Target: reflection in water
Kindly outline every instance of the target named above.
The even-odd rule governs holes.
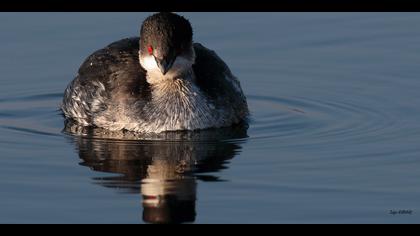
[[[220,181],[217,176],[205,174],[211,172],[216,172],[225,168],[226,161],[233,158],[241,149],[240,143],[244,141],[247,136],[247,128],[243,125],[229,128],[190,132],[173,132],[143,136],[127,132],[112,132],[101,129],[84,128],[71,123],[66,123],[65,132],[75,134],[72,138],[80,157],[83,161],[81,165],[89,167],[95,171],[121,174],[116,176],[101,178],[95,178],[95,182],[104,186],[132,193],[141,193],[143,197],[143,221],[151,223],[179,223],[195,221],[196,211],[197,179],[204,181]]]

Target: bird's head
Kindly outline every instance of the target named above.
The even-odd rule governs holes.
[[[181,16],[173,13],[157,13],[147,18],[142,25],[140,35],[140,45],[139,55],[140,63],[145,70],[150,74],[163,78],[175,78],[190,70],[195,60],[195,55],[193,47],[192,38],[193,35],[192,28],[188,20]]]

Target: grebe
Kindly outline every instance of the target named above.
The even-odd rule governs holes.
[[[145,133],[158,133],[166,131],[187,130],[193,130],[225,127],[246,121],[249,114],[247,102],[238,80],[231,72],[229,68],[215,52],[198,43],[193,43],[193,32],[189,21],[183,17],[173,13],[157,13],[147,18],[142,24],[140,36],[121,40],[113,43],[89,56],[81,66],[76,77],[69,85],[65,91],[61,108],[66,118],[84,126],[90,126],[99,127],[114,131],[123,130]]]

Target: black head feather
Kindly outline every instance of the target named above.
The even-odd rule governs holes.
[[[140,34],[140,49],[142,53],[148,53],[148,47],[151,46],[158,52],[158,57],[163,58],[169,57],[170,58],[176,56],[176,54],[181,52],[191,46],[193,33],[190,22],[182,16],[172,13],[158,13],[148,17],[143,23]]]

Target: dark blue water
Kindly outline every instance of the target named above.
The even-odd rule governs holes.
[[[0,13],[0,20],[0,161],[0,223],[133,223],[156,222],[233,223],[420,223],[420,217],[420,65],[420,13],[184,13],[194,26],[195,40],[216,51],[228,64],[240,80],[249,102],[252,118],[249,129],[240,128],[191,133],[176,133],[146,138],[128,134],[117,135],[98,130],[79,130],[65,124],[58,110],[63,90],[75,75],[79,66],[89,54],[118,39],[138,35],[140,24],[148,13]]]

